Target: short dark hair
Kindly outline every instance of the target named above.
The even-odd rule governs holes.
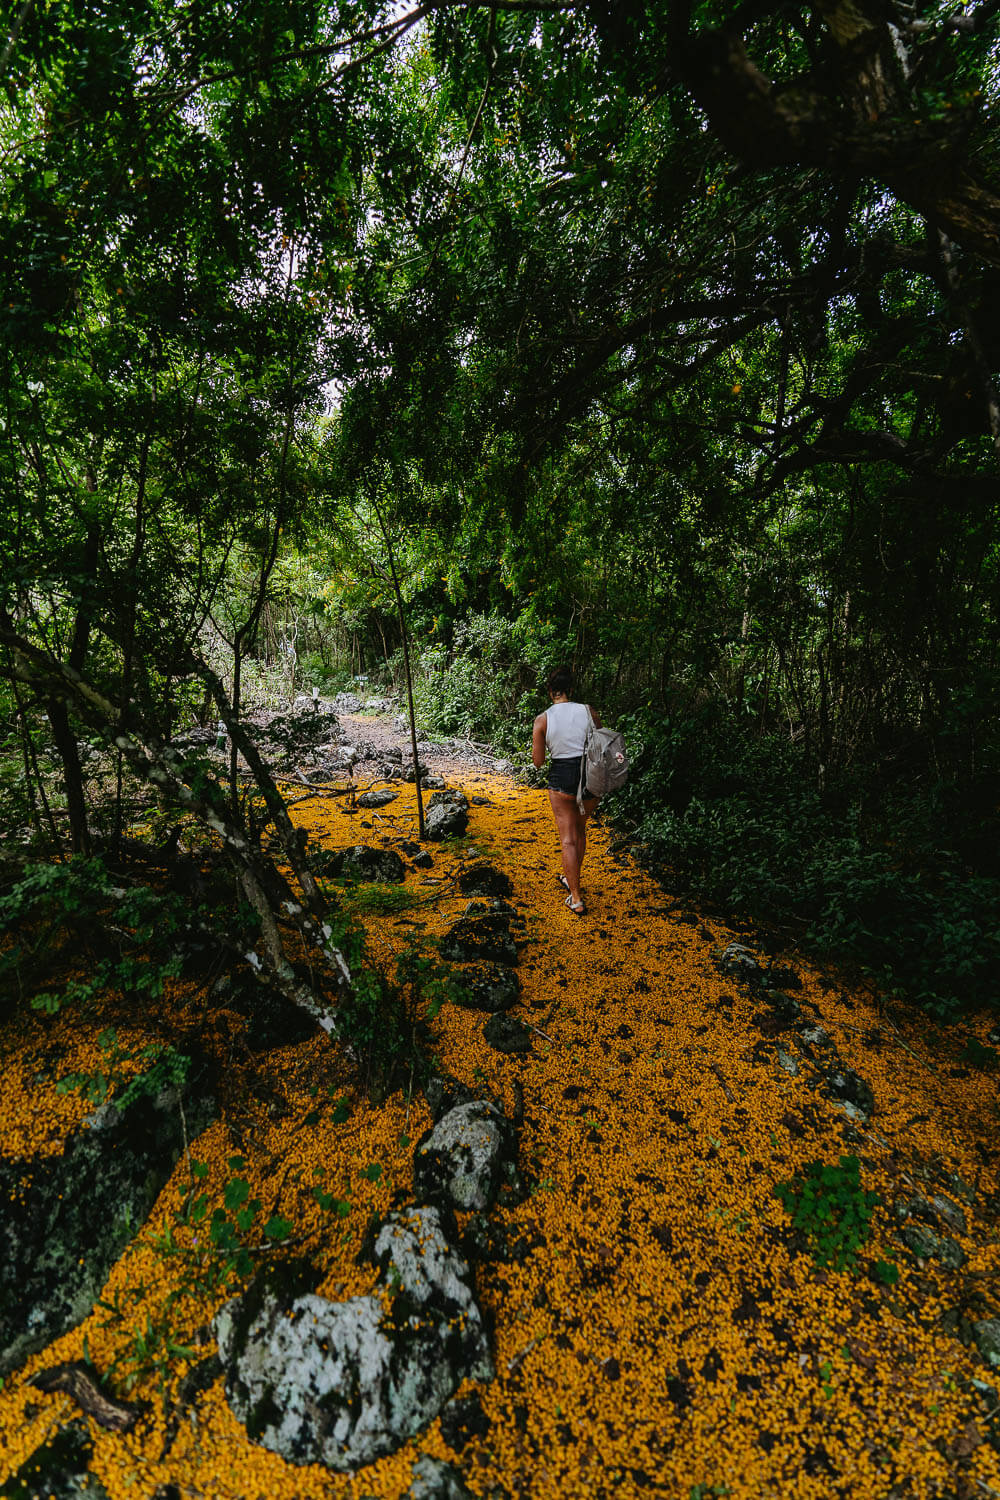
[[[556,669],[549,674],[546,684],[547,690],[551,695],[564,694],[569,698],[572,694],[574,684],[572,671],[567,665]]]

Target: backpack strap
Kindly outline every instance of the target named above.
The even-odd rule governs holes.
[[[585,738],[584,750],[581,756],[580,765],[580,772],[576,797],[578,809],[582,817],[585,810],[583,793],[585,784],[586,766],[586,751],[589,738],[596,728],[589,704],[585,705],[587,713],[588,726]]]

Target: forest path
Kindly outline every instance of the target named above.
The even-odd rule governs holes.
[[[532,1247],[523,1261],[481,1267],[479,1289],[496,1322],[497,1381],[480,1393],[489,1431],[470,1439],[461,1460],[484,1495],[495,1480],[511,1493],[538,1496],[660,1493],[673,1496],[850,1495],[932,1494],[979,1480],[1000,1489],[998,1457],[975,1425],[981,1404],[955,1382],[986,1373],[937,1322],[999,1264],[994,1227],[966,1203],[972,1237],[957,1236],[968,1259],[958,1276],[901,1254],[891,1208],[897,1196],[937,1192],[984,1207],[996,1191],[993,1082],[965,1066],[950,1072],[942,1051],[961,1049],[961,1037],[928,1047],[918,1025],[902,1037],[863,995],[846,993],[807,965],[796,964],[801,1024],[822,1027],[813,1042],[789,1035],[759,996],[718,972],[717,957],[738,934],[684,909],[632,863],[611,857],[608,830],[593,826],[583,879],[589,914],[583,921],[567,912],[558,882],[558,846],[546,793],[453,764],[464,790],[489,802],[472,808],[467,843],[510,877],[527,936],[519,966],[523,995],[518,1014],[533,1030],[530,1056],[501,1056],[484,1041],[482,1014],[448,1006],[438,1020],[435,1056],[443,1071],[515,1108],[523,1095],[522,1161],[535,1186],[523,1207],[498,1213],[510,1242]],[[820,1270],[796,1246],[773,1186],[813,1160],[836,1164],[842,1152],[861,1156],[863,1184],[884,1200],[856,1274]],[[836,1068],[855,1070],[875,1091],[875,1120],[859,1127],[823,1091]],[[377,941],[394,943],[393,932],[440,933],[467,904],[455,894],[417,915],[369,923]],[[418,877],[427,891],[467,859],[461,851],[435,852],[435,870]],[[888,1291],[866,1273],[882,1257],[899,1261],[901,1280]],[[405,820],[409,803],[384,809]],[[388,835],[376,819],[366,837]]]
[[[519,916],[521,1003],[514,1012],[531,1030],[528,1055],[501,1055],[484,1040],[484,1014],[447,1004],[434,1022],[433,1056],[443,1072],[523,1113],[520,1156],[531,1190],[523,1203],[491,1213],[502,1254],[476,1266],[479,1299],[494,1328],[495,1381],[465,1383],[444,1415],[400,1451],[349,1478],[316,1466],[294,1467],[252,1443],[227,1406],[220,1379],[197,1400],[196,1421],[171,1422],[158,1393],[165,1368],[170,1391],[187,1364],[136,1361],[150,1416],[127,1437],[93,1427],[93,1468],[112,1500],[148,1500],[161,1484],[206,1500],[317,1500],[331,1496],[403,1498],[421,1453],[457,1464],[474,1495],[552,1500],[655,1494],[677,1500],[765,1497],[956,1497],[1000,1494],[1000,1463],[991,1440],[992,1374],[947,1329],[979,1316],[999,1270],[994,1080],[958,1057],[975,1029],[934,1039],[917,1023],[897,1031],[863,994],[847,992],[801,961],[785,977],[802,1016],[788,1025],[764,994],[719,973],[718,956],[738,934],[679,905],[633,863],[613,857],[608,829],[593,826],[584,877],[589,916],[574,918],[557,883],[558,847],[547,795],[454,757],[437,760],[473,800],[465,839],[429,847],[431,866],[409,868],[396,910],[359,909],[375,958],[388,968],[410,940],[440,936],[467,907],[454,878],[483,859],[509,875]],[[412,1192],[412,1149],[431,1118],[421,1098],[341,1102],[349,1077],[323,1037],[246,1059],[237,1045],[240,1021],[216,1003],[211,1022],[227,1052],[225,1115],[192,1145],[213,1204],[238,1170],[269,1212],[293,1224],[292,1243],[323,1266],[322,1294],[340,1299],[372,1290],[374,1271],[357,1257],[367,1222]],[[209,1296],[191,1268],[213,1263],[182,1214],[188,1180],[180,1164],[146,1227],[111,1273],[104,1307],[25,1366],[0,1395],[1,1450],[12,1466],[76,1410],[66,1395],[44,1395],[24,1382],[39,1368],[88,1353],[99,1370],[127,1370],[147,1326],[197,1346],[224,1293]],[[815,1160],[835,1164],[844,1151],[860,1156],[862,1183],[883,1198],[856,1273],[819,1270],[795,1239],[773,1186]],[[289,787],[294,817],[321,848],[402,844],[416,829],[414,787],[394,782],[397,798],[381,810],[347,809],[345,799]],[[900,1247],[894,1205],[915,1195],[945,1194],[968,1225],[946,1233],[966,1258],[958,1271],[912,1257]],[[853,1069],[873,1088],[872,1122],[851,1122],[828,1094],[830,1074]],[[898,1261],[899,1283],[886,1289],[869,1273],[879,1258]],[[350,1206],[336,1225],[316,1199],[321,1188]]]

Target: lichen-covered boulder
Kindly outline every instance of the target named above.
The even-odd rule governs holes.
[[[373,1254],[391,1301],[388,1313],[380,1296],[357,1297],[338,1304],[309,1292],[280,1287],[266,1274],[220,1310],[215,1323],[229,1404],[253,1440],[296,1464],[322,1463],[339,1472],[354,1469],[390,1453],[432,1421],[464,1378],[489,1379],[493,1371],[485,1328],[471,1288],[467,1264],[446,1238],[439,1210],[429,1206],[390,1213],[375,1236]]]
[[[509,1009],[518,1003],[520,996],[520,982],[517,975],[511,968],[498,964],[485,964],[470,967],[460,972],[461,990],[456,997],[456,1002],[465,1007],[493,1013]]]
[[[504,913],[490,913],[482,916],[462,918],[443,936],[440,947],[441,954],[449,962],[474,962],[480,960],[513,966],[517,963],[518,956],[516,944],[510,932],[510,918]]]
[[[100,1108],[67,1141],[61,1154],[23,1161],[0,1159],[0,1201],[4,1206],[0,1229],[0,1373],[5,1373],[88,1316],[116,1260],[143,1223],[184,1149],[186,1139],[198,1134],[215,1118],[216,1108],[203,1067],[180,1057],[159,1063]]]
[[[515,1148],[508,1122],[495,1106],[484,1100],[457,1105],[439,1120],[417,1146],[413,1164],[415,1192],[420,1202],[438,1203],[458,1211],[484,1210],[493,1203],[504,1177],[507,1164],[512,1162]]]

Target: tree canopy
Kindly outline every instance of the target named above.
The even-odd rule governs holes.
[[[1000,230],[996,6],[829,0],[783,6],[439,0],[405,9],[376,4],[83,3],[9,5],[2,56],[0,669],[37,827],[49,794],[35,754],[40,733],[55,746],[71,849],[123,844],[122,777],[134,776],[221,827],[261,919],[286,897],[259,851],[248,850],[237,790],[245,664],[257,654],[285,561],[298,551],[318,580],[311,618],[351,619],[384,664],[410,624],[428,661],[489,661],[490,689],[462,722],[483,735],[524,712],[539,673],[565,655],[586,664],[596,690],[656,737],[669,715],[708,706],[759,737],[780,734],[802,746],[821,792],[864,767],[880,786],[949,784],[982,816],[996,779],[997,498]],[[176,727],[213,704],[232,732],[228,788],[169,752]],[[89,805],[78,745],[90,734],[117,760],[117,803],[109,823]],[[275,809],[280,800],[262,765],[250,766]]]

